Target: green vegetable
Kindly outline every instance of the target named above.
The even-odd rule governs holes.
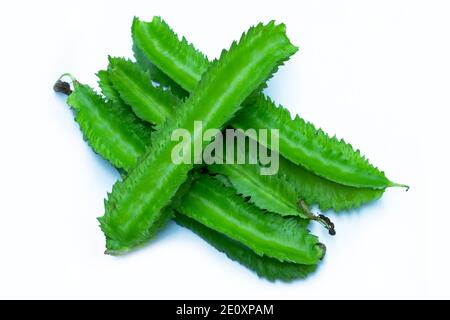
[[[182,99],[188,96],[188,92],[181,88],[178,84],[165,74],[157,68],[149,61],[138,47],[133,43],[133,53],[137,63],[144,70],[148,72],[152,80],[159,84],[163,88],[168,89],[178,97]]]
[[[299,198],[303,199],[309,205],[318,204],[319,208],[322,212],[331,209],[337,212],[344,210],[349,210],[378,199],[382,196],[385,190],[383,189],[359,188],[351,187],[339,184],[323,178],[312,173],[284,158],[280,156],[279,171],[279,175],[285,177],[287,183],[294,187]]]
[[[123,167],[118,166],[118,170],[132,167],[136,161],[129,161],[128,157],[123,158],[123,153],[108,147],[114,143],[114,137],[118,135],[111,130],[121,131],[121,123],[128,118],[135,118],[134,122],[127,122],[123,124],[123,135],[133,136],[140,133],[141,129],[139,121],[129,108],[122,104],[117,107],[123,109],[121,113],[110,113],[106,115],[100,112],[109,106],[90,87],[75,82],[75,88],[68,100],[77,105],[75,110],[78,114],[82,113],[87,115],[79,126],[82,131],[95,123],[107,128],[115,128],[108,131],[96,131],[92,134],[86,135],[88,143],[93,147],[94,151],[109,161],[121,160],[116,163],[125,163]],[[176,218],[177,223],[181,224],[191,229],[222,252],[232,259],[255,271],[260,276],[272,280],[280,279],[286,281],[304,277],[315,269],[315,265],[303,265],[291,263],[283,263],[276,259],[258,255],[242,244],[214,230],[200,224],[191,219],[178,214]],[[264,213],[245,203],[243,199],[234,195],[234,192],[229,188],[225,189],[234,196],[226,198],[226,201],[218,202],[213,206],[209,207],[202,213],[206,216],[218,216],[222,215],[231,208],[238,208],[238,213],[245,219],[252,217],[255,210],[261,217],[252,218],[264,220],[268,217],[267,224],[272,221],[272,214]],[[104,96],[118,97],[114,90],[109,84],[107,73],[99,72],[100,83]],[[226,188],[219,183],[206,176],[195,183],[201,187],[204,180],[203,189],[215,189]],[[163,219],[159,219],[157,224],[153,225],[151,232],[153,234],[159,230],[172,215],[172,211],[168,209]],[[132,150],[134,154],[138,154],[136,158],[141,157],[142,149],[133,144],[126,146],[128,139],[122,139],[120,145],[128,150]],[[307,220],[296,220],[299,229],[298,233],[307,234]],[[243,224],[230,220],[232,230],[239,228]],[[281,218],[279,224],[293,224],[288,220]],[[200,193],[195,196],[208,199],[209,195]],[[147,138],[143,138],[141,143],[146,143]],[[320,244],[316,244],[320,249],[325,248]],[[91,144],[91,140],[101,143]],[[294,241],[294,247],[300,244]],[[85,103],[89,101],[95,101],[95,103]],[[273,238],[276,234],[269,233]],[[263,246],[262,251],[267,251]],[[248,237],[254,237],[251,233]],[[81,119],[77,117],[77,122]],[[191,190],[190,186],[187,191]]]
[[[269,99],[260,94],[256,99],[248,99],[247,106],[231,122],[232,127],[245,129],[274,128],[280,130],[280,153],[286,158],[327,179],[344,185],[380,189],[393,186],[405,186],[394,183],[387,179],[384,173],[375,168],[350,145],[341,140],[331,138],[322,131],[315,129],[313,125],[306,122],[298,116],[293,121],[286,109],[277,106]],[[191,93],[209,64],[207,58],[184,39],[180,42],[177,36],[161,18],[156,17],[149,23],[142,22],[135,18],[133,22],[132,31],[133,40],[135,47],[139,48],[141,56],[145,55],[151,63],[160,69],[187,91]],[[378,193],[374,193],[374,198],[378,197]]]
[[[279,174],[275,177],[262,176],[257,172],[259,169],[253,165],[245,165],[237,167],[234,165],[228,165],[224,166],[218,165],[209,166],[209,170],[227,175],[233,185],[238,191],[246,196],[249,196],[256,205],[262,208],[266,208],[274,212],[289,214],[294,214],[294,209],[299,214],[297,204],[298,199],[303,199],[308,205],[318,204],[320,209],[324,211],[330,209],[335,211],[346,210],[359,207],[364,204],[375,200],[381,197],[384,191],[383,189],[361,188],[355,188],[338,184],[311,173],[299,165],[295,165],[280,155]],[[133,68],[132,62],[123,60],[122,65],[124,69],[130,64],[129,68]],[[140,77],[130,77],[129,81],[140,82]],[[273,189],[282,192],[272,196]],[[117,82],[121,81],[121,77],[114,77]],[[117,84],[119,88],[126,84]],[[145,60],[140,53],[140,60]],[[280,206],[283,203],[288,204],[288,209],[285,205]],[[147,66],[151,64],[147,58]],[[279,199],[275,202],[272,202],[274,198]],[[125,101],[128,103],[133,103],[133,101]],[[144,93],[150,95],[150,91]],[[112,67],[110,73],[114,72]],[[248,180],[243,178],[249,176]],[[134,73],[128,72],[131,76]],[[245,171],[242,175],[240,171]],[[265,192],[266,188],[270,192]],[[150,67],[154,70],[154,66]]]
[[[300,211],[297,203],[299,199],[295,188],[284,179],[280,179],[278,176],[268,175],[261,175],[260,170],[258,165],[244,164],[238,164],[232,165],[228,164],[218,165],[208,165],[208,169],[212,172],[221,174],[227,177],[233,186],[246,197],[250,197],[250,201],[254,203],[259,207],[286,216],[294,215],[299,215],[305,218],[310,218]]]
[[[208,227],[213,228],[223,234],[244,244],[260,255],[264,255],[284,261],[306,264],[316,264],[321,260],[325,252],[323,245],[319,243],[317,237],[308,233],[300,219],[294,218],[284,218],[278,215],[263,211],[247,203],[243,198],[236,195],[234,190],[225,186],[219,182],[206,177],[201,177],[193,183],[188,193],[178,202],[174,203],[176,210]]]
[[[290,113],[261,93],[267,80],[279,66],[297,50],[286,37],[284,25],[267,24],[253,27],[212,63],[183,38],[180,42],[178,37],[162,19],[156,18],[149,24],[135,18],[132,25],[133,47],[136,63],[120,58],[110,58],[108,69],[97,73],[104,98],[72,77],[73,87],[59,79],[53,89],[69,96],[68,100],[85,139],[93,150],[109,161],[119,170],[123,179],[115,184],[105,203],[105,214],[98,220],[106,238],[106,254],[122,254],[139,246],[156,235],[171,219],[192,230],[229,257],[253,270],[260,276],[272,281],[278,279],[286,281],[304,277],[315,270],[327,249],[307,228],[311,219],[320,222],[334,235],[334,224],[325,216],[312,214],[308,206],[317,203],[322,210],[352,208],[380,197],[388,186],[408,187],[391,181],[348,143],[330,136],[297,116],[292,120]],[[246,136],[246,146],[258,147],[259,156],[239,149],[238,164],[193,166],[201,163],[202,149],[210,143],[203,140],[203,131],[213,129],[219,132],[227,126],[242,130]],[[190,163],[177,164],[173,158],[174,151],[180,149],[180,141],[173,141],[175,130],[183,129],[191,139],[187,147],[194,152]],[[276,176],[261,175],[265,162],[262,147],[281,152],[280,163],[270,163],[270,168],[280,168]],[[269,130],[280,138],[276,145],[255,136],[258,129]],[[240,165],[243,156],[248,161]]]
[[[210,128],[222,128],[237,110],[246,97],[250,94],[285,60],[297,50],[289,41],[285,33],[285,25],[276,25],[272,22],[265,26],[259,25],[251,29],[241,37],[239,44],[233,43],[230,50],[222,53],[221,58],[210,66],[194,92],[177,110],[174,117],[169,119],[162,130],[157,131],[152,138],[152,147],[126,179],[115,184],[105,203],[105,215],[99,219],[102,229],[105,234],[107,251],[112,254],[119,254],[130,250],[149,239],[148,229],[160,219],[162,209],[167,206],[181,184],[186,180],[188,173],[194,165],[188,164],[174,164],[171,159],[171,150],[178,143],[170,140],[171,133],[178,128],[185,128],[193,135],[194,120],[202,119],[204,131]],[[202,137],[194,137],[191,142],[194,147]]]
[[[269,176],[263,176],[258,173],[259,168],[255,165],[213,165],[208,167],[210,171],[227,175],[238,192],[250,197],[252,202],[258,206],[280,214],[291,212],[298,199],[302,199],[309,205],[318,204],[321,211],[325,211],[329,209],[336,211],[347,210],[359,207],[363,204],[380,198],[383,194],[384,189],[354,188],[338,184],[320,177],[285,159],[280,156],[279,172],[277,178]],[[104,95],[116,105],[122,105],[121,110],[130,109],[123,102],[109,78],[107,71],[101,71],[97,74],[100,79],[99,84]],[[144,129],[139,129],[141,135],[149,134],[150,126],[134,116],[130,119]],[[133,63],[122,59],[122,66],[126,68]],[[121,116],[126,119],[131,118],[129,114]],[[142,143],[143,145],[150,140],[145,138]],[[281,203],[287,203],[288,207],[278,205]],[[116,77],[117,82],[121,81],[120,77]],[[273,198],[278,199],[272,204]],[[132,81],[139,81],[137,77]],[[295,188],[295,193],[290,189]],[[248,180],[243,178],[249,176]],[[242,169],[246,172],[241,173]]]
[[[224,253],[227,257],[256,272],[259,277],[265,278],[271,281],[279,280],[289,282],[298,279],[305,278],[317,269],[317,265],[306,265],[286,262],[282,262],[276,259],[255,254],[252,250],[240,243],[191,219],[184,215],[176,213],[175,218],[176,223],[191,230],[219,251]]]
[[[249,128],[280,128],[279,150],[289,160],[304,167],[320,176],[344,185],[380,189],[395,186],[402,186],[388,180],[383,173],[369,163],[367,159],[361,156],[359,150],[354,151],[351,145],[335,137],[331,138],[321,130],[317,130],[311,123],[307,123],[297,115],[293,121],[288,110],[280,106],[276,106],[269,98],[260,95],[246,106],[233,121],[233,126],[245,130]],[[251,112],[246,111],[250,108]]]
[[[130,116],[128,112],[119,106],[112,103],[104,103],[101,96],[97,95],[89,86],[83,85],[75,81],[74,84],[75,90],[69,97],[67,102],[73,109],[76,115],[76,121],[78,122],[86,140],[94,150],[101,150],[101,155],[110,161],[114,166],[129,170],[136,166],[138,157],[145,151],[146,147],[150,142],[150,131],[145,123],[135,117]],[[108,137],[108,139],[102,139],[102,137]]]
[[[111,81],[122,99],[127,101],[135,113],[142,119],[151,123],[158,124],[162,124],[165,120],[173,115],[175,106],[180,104],[180,100],[162,88],[156,87],[152,84],[150,76],[135,64],[129,63],[123,59],[109,57],[109,76]],[[139,79],[139,81],[135,81],[132,79]]]
[[[161,70],[188,92],[192,92],[196,87],[201,78],[202,74],[207,70],[209,63],[208,58],[199,51],[183,37],[180,43],[178,37],[160,17],[154,17],[152,22],[148,23],[141,21],[135,16],[132,26],[132,34],[135,52],[138,52],[141,62],[146,56],[151,62],[151,63]]]
[[[228,164],[224,165],[213,165],[208,167],[212,172],[219,173],[226,175],[240,193],[251,197],[255,204],[263,208],[286,215],[297,215],[301,214],[297,205],[298,198],[294,187],[278,176],[265,176],[260,174],[260,169],[258,165],[245,165]],[[137,67],[137,65],[128,60],[116,58],[110,61],[109,74],[113,80],[111,84],[120,94],[124,101],[131,106],[138,104],[126,94],[123,93],[125,87],[132,83],[131,87],[140,87],[149,86],[147,79],[137,76],[138,72],[133,72]],[[152,97],[153,93],[151,90],[142,90],[142,100],[150,101],[155,99]],[[158,112],[156,110],[147,111],[146,108],[152,109],[152,105],[150,103],[140,106],[142,113]],[[160,109],[171,110],[171,118],[176,109],[167,104],[161,105]],[[156,118],[166,121],[165,114],[157,114]],[[113,65],[120,65],[121,74],[116,74],[117,68]],[[124,80],[120,75],[124,73],[129,74]],[[276,189],[280,191],[276,196],[271,189]],[[149,121],[156,125],[161,125],[161,122]],[[166,90],[164,93],[169,94],[170,90]],[[107,91],[111,90],[107,87]]]
[[[223,165],[213,165],[208,167],[209,171],[225,175],[236,189],[238,193],[250,198],[251,202],[261,208],[283,215],[296,215],[308,219],[316,220],[323,225],[333,234],[335,233],[331,223],[325,223],[325,220],[313,214],[308,210],[303,210],[298,204],[299,199],[297,191],[294,184],[290,183],[281,175],[277,175],[269,176],[260,174],[261,165],[239,164],[227,164]],[[107,83],[111,85],[120,93],[120,98],[130,105],[136,107],[140,101],[152,101],[156,100],[152,90],[142,90],[138,93],[142,98],[137,102],[133,99],[129,98],[130,94],[124,94],[123,91],[127,91],[126,87],[129,86],[133,88],[151,86],[148,79],[139,76],[137,70],[138,66],[134,63],[128,60],[118,58],[111,59],[108,74],[112,81]],[[166,102],[160,104],[159,108],[148,111],[146,109],[152,108],[152,104],[148,102],[137,107],[141,110],[141,114],[145,114],[156,113],[155,118],[165,121],[165,114],[159,114],[157,109],[163,109],[168,110],[167,113],[174,113],[176,108]],[[155,120],[151,122],[158,126],[163,124]],[[120,66],[121,73],[116,74],[117,66]],[[105,88],[107,93],[112,90],[110,88]],[[168,96],[170,91],[166,90],[164,93]],[[122,77],[123,74],[127,74],[127,77]],[[250,157],[247,152],[246,157]]]
[[[107,101],[109,101],[115,103],[123,104],[124,103],[119,93],[113,86],[113,85],[110,79],[109,72],[106,70],[101,70],[96,74],[99,80],[98,79],[98,84],[101,90]]]

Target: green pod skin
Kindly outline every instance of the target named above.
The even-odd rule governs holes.
[[[335,183],[311,173],[300,166],[296,165],[280,156],[279,173],[274,176],[264,176],[260,174],[260,169],[258,165],[232,165],[234,164],[208,166],[209,170],[226,176],[238,192],[249,197],[254,204],[261,208],[284,215],[297,215],[305,217],[304,213],[297,204],[299,199],[304,200],[308,205],[317,204],[323,210],[332,209],[336,211],[352,209],[379,198],[383,193],[383,189],[379,190],[368,188],[354,188]],[[131,81],[138,83],[143,79],[136,74],[138,73],[126,70],[136,68],[135,64],[128,60],[116,58],[116,63],[120,61],[121,69],[130,75],[123,82],[120,76],[114,76],[114,83],[104,78],[99,84],[105,94],[111,96],[111,89],[106,87],[104,91],[102,86],[107,84],[111,87],[115,86],[112,91],[115,92]],[[114,74],[116,68],[110,67],[106,74],[98,73],[102,77],[107,78],[109,74]],[[128,100],[126,94],[121,95],[127,104],[133,104],[134,100]],[[132,85],[132,87],[149,85],[147,79],[145,83]],[[151,95],[153,91],[149,90],[141,93],[145,95]],[[149,101],[155,99],[150,96],[144,99]],[[116,96],[112,96],[112,100],[122,99]],[[156,118],[164,118],[163,114]],[[153,123],[158,126],[162,123]],[[171,91],[166,90],[166,95]],[[166,109],[171,109],[168,105]]]
[[[150,137],[149,132],[138,118],[131,123],[125,113],[111,103],[104,103],[101,96],[97,95],[89,86],[74,82],[74,91],[68,98],[67,102],[73,109],[76,115],[76,120],[79,124],[85,140],[89,142],[90,146],[95,150],[102,150],[102,155],[110,161],[114,166],[129,170],[136,166],[138,157],[145,151],[146,147],[150,142]],[[130,126],[139,128],[130,133],[129,130]],[[99,138],[108,136],[108,140]]]
[[[272,176],[265,176],[260,174],[260,165],[243,165],[228,164],[226,165],[212,165],[208,166],[208,171],[226,176],[238,193],[250,198],[250,201],[257,206],[266,210],[286,216],[299,216],[306,219],[312,218],[304,213],[298,205],[298,193],[294,185],[278,175]],[[98,74],[100,87],[105,96],[110,100],[119,103],[123,103],[122,98],[128,104],[132,104],[135,102],[126,94],[122,93],[122,88],[133,82],[129,87],[145,87],[148,83],[147,78],[144,83],[137,85],[143,79],[136,75],[139,73],[134,71],[137,66],[129,60],[115,58],[110,60],[109,72],[101,71]],[[151,96],[153,91],[149,90],[142,93],[143,97],[142,100],[149,101],[154,100]],[[130,75],[123,80],[119,75],[115,73],[118,68],[114,66],[120,66],[121,74],[125,73]],[[162,104],[161,109],[165,108],[174,112],[168,104]],[[163,114],[156,117],[165,119]],[[161,126],[161,123],[154,123]],[[167,89],[166,94],[170,93]],[[111,81],[110,77],[115,80]],[[121,108],[125,108],[124,104]],[[148,113],[144,109],[144,113]]]
[[[290,215],[299,216],[306,219],[318,219],[310,211],[306,212],[298,205],[299,199],[295,186],[287,181],[285,177],[279,174],[271,176],[260,175],[261,166],[257,165],[226,164],[208,166],[209,171],[227,176],[229,180],[237,191],[244,196],[250,198],[250,201],[259,207],[286,216]],[[98,73],[101,77],[100,86],[106,86],[104,92],[114,100],[123,100],[126,104],[131,105],[133,109],[140,108],[142,112],[148,114],[157,112],[157,110],[146,111],[145,108],[152,108],[147,104],[136,107],[139,102],[129,98],[129,94],[123,93],[123,88],[129,86],[133,88],[151,86],[148,79],[138,76],[137,68],[137,64],[125,59],[115,58],[114,60],[110,59],[110,64],[108,74]],[[139,94],[143,97],[140,100],[150,101],[155,100],[152,90],[144,90]],[[175,108],[167,103],[163,103],[159,109],[164,109],[171,110],[171,114],[175,112]],[[158,114],[156,118],[165,120],[165,114]],[[119,66],[121,70],[120,74],[116,74],[117,67],[111,66],[111,64]],[[164,123],[153,121],[156,126],[156,129]],[[114,92],[119,92],[119,97],[113,96]],[[125,73],[129,76],[122,78],[120,75]],[[166,95],[170,94],[170,90],[164,90]],[[103,78],[110,77],[112,81]],[[109,86],[114,86],[113,91]],[[226,148],[223,153],[226,154]]]
[[[132,26],[132,35],[134,46],[138,52],[141,61],[143,60],[143,56],[147,57],[151,64],[156,66],[189,93],[193,92],[201,78],[202,74],[207,70],[209,63],[208,58],[199,51],[183,37],[180,43],[178,37],[160,17],[154,17],[152,22],[148,23],[141,21],[135,16]]]
[[[120,96],[119,92],[114,88],[109,76],[109,72],[105,70],[100,70],[97,74],[98,79],[98,84],[104,97],[105,97],[107,103],[113,106],[113,112],[128,130],[134,135],[141,139],[143,144],[148,145],[150,141],[151,135],[154,130],[154,126],[152,124],[137,117],[130,106],[125,103]]]
[[[353,147],[343,140],[339,140],[335,137],[330,137],[321,130],[316,129],[311,123],[307,123],[297,115],[292,121],[289,111],[281,106],[276,106],[273,101],[263,95],[251,100],[232,122],[233,127],[245,130],[252,128],[262,128],[273,129],[280,128],[279,143],[279,150],[287,159],[331,181],[348,186],[363,188],[383,189],[399,185],[388,180],[383,172],[371,165],[365,157],[361,156],[359,150],[354,151]],[[265,147],[271,148],[270,144]],[[251,112],[246,111],[250,108]]]
[[[264,207],[269,205],[271,211],[280,213],[293,214],[295,209],[295,202],[299,199],[303,199],[308,205],[317,204],[322,211],[330,209],[336,211],[349,210],[378,199],[383,195],[385,189],[361,188],[350,187],[340,184],[313,174],[299,165],[294,165],[280,155],[279,177],[289,178],[289,184],[295,186],[298,198],[293,201],[292,192],[286,192],[284,197],[279,197],[277,202],[288,203],[288,207],[280,207],[276,202],[272,202],[267,198],[262,196],[264,184],[260,181],[259,188],[255,188],[251,183],[255,178],[243,180],[242,178],[256,169],[251,167],[239,178],[239,172],[244,168],[235,168],[229,165],[223,166],[218,165],[210,167],[212,171],[227,175],[236,189],[246,196],[250,196],[257,206]],[[144,23],[134,19],[133,26],[134,51],[136,59],[140,62],[141,67],[153,70],[158,70],[145,56],[139,48],[139,44],[148,49],[147,53],[153,58],[163,61],[181,61],[176,69],[170,69],[172,77],[184,84],[187,89],[191,90],[196,80],[207,67],[208,61],[205,57],[184,39],[180,43],[177,37],[169,27],[158,18],[150,23]],[[243,128],[239,123],[252,122],[251,114],[256,108],[252,108],[248,113],[240,112],[245,117],[246,121],[240,121],[240,114],[232,120],[237,125]],[[165,49],[170,59],[164,60],[166,56],[154,57],[153,53],[157,54],[160,50],[160,38],[164,38]],[[184,82],[178,77],[179,73],[194,75],[190,81]],[[271,180],[260,175],[259,179]],[[156,82],[160,77],[153,78]],[[291,122],[289,118],[284,122]],[[261,190],[257,195],[255,191]],[[169,47],[175,48],[169,51]],[[280,183],[287,185],[284,181]],[[144,27],[149,27],[146,31]]]
[[[75,106],[78,113],[87,114],[82,118],[76,118],[87,141],[95,152],[111,163],[117,163],[116,168],[128,170],[133,167],[137,160],[143,153],[143,149],[138,145],[130,143],[131,137],[141,137],[141,146],[148,142],[147,137],[141,136],[142,128],[139,120],[124,104],[116,105],[123,111],[105,114],[101,111],[108,108],[109,103],[105,103],[91,88],[77,83],[70,99],[71,103]],[[277,280],[288,281],[305,277],[316,269],[316,265],[304,265],[292,263],[283,263],[276,259],[265,256],[260,256],[244,245],[232,239],[185,216],[176,214],[176,222],[192,230],[217,249],[225,254],[231,259],[238,262],[257,273],[261,277],[273,281]],[[109,81],[106,73],[101,71],[98,75],[100,79],[99,83],[104,95],[110,100],[120,104],[120,99]],[[166,210],[166,214],[155,224],[150,232],[154,235],[172,216],[172,210]],[[117,152],[116,148],[109,149],[112,144],[118,144],[126,150],[132,150],[133,154],[137,155],[135,159],[131,159],[122,152]],[[107,130],[94,130],[89,134],[83,131],[95,124],[101,124],[98,128],[112,128]],[[232,197],[227,200],[232,203],[234,207],[239,207],[243,200],[238,197]],[[239,208],[247,215],[251,215],[250,205],[246,205]],[[298,223],[305,229],[301,231],[307,234],[307,220],[299,220]],[[204,215],[214,214],[215,206],[203,212]],[[130,138],[120,139],[115,137],[122,137],[130,135]],[[124,120],[134,117],[134,121]],[[222,213],[227,208],[221,208]],[[232,230],[238,226],[231,226]],[[202,182],[197,180],[197,184]],[[83,119],[82,123],[78,122]]]
[[[298,194],[296,188],[285,179],[277,175],[260,175],[260,165],[242,164],[237,164],[233,165],[225,164],[214,164],[207,167],[210,172],[224,175],[235,189],[245,197],[249,197],[249,201],[253,203],[260,208],[277,213],[283,216],[299,216],[305,219],[312,218],[301,211],[298,205]]]
[[[133,44],[133,54],[136,60],[136,63],[140,66],[142,70],[146,70],[149,74],[152,80],[159,84],[162,88],[168,89],[179,98],[182,99],[186,98],[190,94],[178,85],[178,84],[152,64],[135,44]]]
[[[397,186],[406,187],[392,182],[386,178],[385,174],[373,166],[348,144],[341,140],[330,137],[321,130],[315,129],[313,125],[306,122],[297,116],[295,120],[291,119],[286,109],[277,106],[269,99],[260,94],[256,99],[248,99],[246,104],[250,105],[237,114],[231,123],[232,127],[244,129],[248,128],[259,129],[275,128],[280,130],[280,152],[283,156],[320,176],[340,184],[361,188],[383,189],[387,187]],[[192,92],[200,78],[209,65],[208,59],[184,38],[180,42],[177,36],[161,18],[155,17],[150,23],[142,22],[135,18],[133,22],[132,33],[134,44],[149,60],[187,91]]]
[[[258,165],[225,164],[227,165],[213,165],[208,167],[209,171],[227,176],[229,180],[239,194],[247,198],[258,207],[285,216],[299,216],[305,219],[311,219],[317,221],[329,230],[330,234],[335,234],[334,226],[329,220],[311,213],[307,206],[299,205],[299,201],[306,201],[298,198],[295,185],[290,183],[282,175],[266,176],[260,174],[261,167]],[[128,60],[116,58],[114,60],[110,59],[110,65],[108,74],[99,73],[100,81],[99,85],[103,88],[105,95],[110,96],[112,100],[125,100],[127,104],[133,105],[137,103],[134,100],[129,98],[129,94],[123,94],[121,90],[132,82],[136,82],[130,87],[147,87],[149,81],[138,76],[137,65]],[[143,97],[141,100],[151,101],[155,100],[152,96],[152,90],[143,91],[139,94]],[[114,74],[117,68],[111,66],[111,64],[120,65],[121,74],[128,74],[122,81],[122,76]],[[138,107],[142,109],[142,113],[152,113],[144,111],[148,106],[144,105]],[[168,95],[171,91],[165,90],[164,94]],[[171,106],[167,105],[167,109],[171,111]],[[165,120],[163,113],[160,117]],[[246,158],[250,156],[247,152]],[[159,126],[162,123],[155,123]],[[116,88],[111,88],[111,86],[116,86]],[[118,97],[116,92],[120,92]],[[163,103],[162,108],[166,107]],[[110,81],[109,77],[114,80]]]
[[[290,282],[294,280],[305,278],[317,269],[317,265],[306,265],[286,262],[282,262],[276,259],[265,256],[259,256],[250,249],[241,243],[234,240],[214,230],[209,228],[182,214],[175,214],[175,221],[176,223],[192,231],[219,251],[225,254],[230,259],[235,261],[253,271],[260,277],[273,282],[279,280],[285,282]]]
[[[251,249],[260,256],[265,255],[279,260],[303,264],[317,264],[322,258],[324,254],[324,247],[318,241],[317,237],[310,234],[306,230],[302,222],[295,218],[284,218],[278,215],[263,211],[247,203],[243,198],[236,195],[234,190],[213,179],[206,177],[202,177],[192,184],[188,193],[179,201],[174,202],[173,206],[178,211],[202,224],[238,241]],[[207,215],[203,213],[210,211]]]
[[[191,151],[196,144],[206,146],[200,135],[194,135],[194,121],[202,120],[204,131],[213,128],[221,129],[239,109],[242,103],[261,83],[265,81],[278,66],[298,50],[289,41],[285,33],[285,26],[271,23],[265,26],[259,25],[250,29],[241,39],[238,44],[234,43],[229,51],[224,51],[219,60],[213,63],[203,75],[198,87],[176,112],[173,118],[168,119],[163,129],[153,134],[151,147],[135,169],[130,173],[126,179],[115,184],[105,203],[105,215],[99,219],[102,230],[106,237],[107,252],[113,254],[124,253],[142,244],[149,239],[148,229],[160,218],[162,209],[168,205],[182,183],[186,180],[188,172],[193,168],[193,164],[174,164],[171,158],[172,149],[179,143],[171,140],[171,134],[175,129],[184,128],[194,137],[191,141]]]
[[[336,212],[345,211],[361,207],[363,205],[381,198],[386,189],[358,188],[341,185],[316,175],[300,166],[280,156],[279,163],[279,175],[282,175],[290,185],[294,187],[297,192],[298,197],[304,200],[307,205],[317,204],[322,213],[330,209]]]
[[[105,97],[108,102],[118,103],[123,104],[123,101],[119,93],[114,87],[112,81],[111,83],[109,72],[106,70],[101,70],[96,73],[98,80],[98,84],[104,97]]]
[[[176,96],[159,87],[155,87],[152,83],[150,75],[144,71],[135,64],[129,63],[124,59],[114,58],[110,57],[108,67],[110,80],[123,100],[127,101],[139,118],[151,123],[160,124],[170,117],[174,115],[174,106],[178,105],[182,102]],[[139,81],[133,81],[133,79],[139,79]]]

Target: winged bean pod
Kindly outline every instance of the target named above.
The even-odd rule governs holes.
[[[114,254],[124,253],[142,244],[149,239],[148,229],[160,218],[162,210],[168,205],[182,183],[186,180],[188,172],[193,168],[192,164],[174,164],[171,158],[172,149],[177,143],[171,140],[171,134],[174,129],[183,128],[194,134],[194,120],[202,119],[204,130],[211,128],[222,128],[239,109],[245,98],[270,76],[274,69],[297,50],[289,41],[285,33],[285,25],[276,25],[272,22],[265,26],[261,24],[252,28],[240,38],[239,44],[233,43],[229,51],[224,51],[218,61],[214,62],[202,76],[202,80],[192,94],[177,110],[173,118],[168,119],[163,128],[155,133],[152,138],[152,146],[134,170],[128,175],[126,179],[115,184],[105,203],[105,214],[99,220],[106,239],[107,252]],[[190,144],[203,143],[202,138],[194,136]]]
[[[193,196],[203,198],[205,203],[211,197],[217,197],[217,191],[231,194],[222,201],[215,201],[213,206],[203,206],[201,214],[211,219],[223,216],[221,219],[228,220],[229,234],[247,224],[248,234],[244,234],[246,239],[251,239],[265,236],[258,248],[260,256],[243,244],[217,231],[215,225],[208,227],[179,214],[175,217],[177,222],[191,229],[226,255],[253,270],[260,276],[272,280],[279,279],[286,281],[304,277],[316,269],[315,265],[308,265],[293,263],[281,263],[279,259],[292,261],[300,259],[298,253],[293,254],[288,252],[278,253],[273,251],[273,240],[287,247],[296,247],[295,251],[306,252],[306,257],[316,256],[320,258],[324,253],[324,246],[317,242],[317,238],[310,235],[306,228],[308,220],[274,218],[274,214],[263,212],[235,195],[235,191],[226,187],[206,175],[194,183],[203,192],[198,192]],[[110,162],[115,163],[118,169],[131,170],[139,158],[144,152],[142,146],[148,143],[148,137],[142,134],[142,127],[139,119],[135,117],[131,110],[117,100],[117,112],[111,113],[102,112],[110,106],[88,86],[76,82],[74,91],[68,101],[77,114],[85,114],[83,118],[75,117],[81,130],[94,151]],[[103,93],[113,99],[118,97],[109,83],[107,74],[100,72],[99,76]],[[166,209],[161,219],[153,225],[150,231],[154,235],[172,216],[172,209]],[[186,207],[189,212],[199,210],[188,203],[183,205],[185,194],[170,205],[183,212],[182,207]],[[111,144],[116,144],[135,155],[135,159],[131,159],[116,148],[110,148]],[[297,235],[287,242],[288,237],[284,234],[284,230],[290,230]],[[89,128],[96,124],[99,129],[94,131],[84,132]],[[134,137],[140,137],[140,144],[129,142]],[[250,230],[254,219],[262,221]],[[299,235],[307,240],[304,244],[298,241]],[[273,226],[272,231],[267,231],[266,225]],[[234,218],[230,219],[225,216],[231,213]],[[188,188],[186,193],[190,193],[192,188]],[[279,258],[269,258],[273,255]]]
[[[280,153],[286,158],[327,179],[344,185],[380,189],[395,186],[406,186],[391,182],[384,173],[372,165],[360,154],[359,150],[355,151],[351,145],[341,140],[330,137],[321,130],[317,130],[312,124],[306,122],[298,116],[292,120],[288,111],[259,93],[256,99],[248,99],[247,104],[252,105],[238,113],[231,123],[232,127],[245,129],[249,128],[258,129],[264,129],[275,128],[280,130]],[[177,36],[161,18],[155,17],[151,22],[147,23],[135,18],[132,28],[132,34],[135,47],[139,48],[141,54],[145,55],[150,61],[187,91],[191,93],[209,64],[208,59],[183,37],[180,42]]]

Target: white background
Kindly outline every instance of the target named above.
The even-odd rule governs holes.
[[[0,169],[0,298],[211,298],[265,298],[269,299],[350,298],[449,298],[448,216],[449,180],[448,126],[450,101],[450,3],[445,1],[189,1],[2,1],[0,5],[0,132],[1,146]],[[108,164],[93,153],[85,143],[64,98],[51,92],[53,83],[64,72],[72,72],[81,82],[96,85],[95,72],[107,65],[107,55],[131,56],[130,27],[133,15],[148,19],[160,14],[180,34],[184,35],[212,59],[252,24],[273,19],[286,23],[289,36],[301,50],[270,80],[268,93],[278,102],[331,133],[343,137],[359,148],[393,180],[412,185],[408,193],[398,189],[388,190],[381,201],[353,212],[332,216],[338,233],[333,239],[317,226],[313,230],[328,247],[327,256],[317,272],[306,280],[287,284],[266,282],[228,259],[190,232],[172,224],[150,245],[139,251],[120,258],[103,255],[104,239],[95,218],[103,214],[103,199],[119,176]]]

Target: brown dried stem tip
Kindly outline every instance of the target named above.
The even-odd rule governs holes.
[[[336,233],[334,224],[329,218],[322,214],[316,215],[311,212],[305,202],[301,199],[297,202],[299,206],[305,214],[312,220],[316,221],[325,227],[330,235],[334,236]]]
[[[68,73],[63,73],[60,77],[56,82],[53,87],[54,91],[57,92],[62,93],[66,95],[70,95],[73,92],[71,88],[71,84],[75,86],[78,82],[72,74]],[[65,76],[66,77],[70,79],[70,82],[66,82],[62,80]]]
[[[61,81],[63,80],[58,79],[54,85],[53,88],[55,92],[57,92],[62,93],[66,95],[70,95],[72,92],[72,90],[69,83],[67,82]]]

